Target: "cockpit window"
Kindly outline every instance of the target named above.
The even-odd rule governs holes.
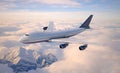
[[[29,36],[29,34],[25,34],[25,36]]]

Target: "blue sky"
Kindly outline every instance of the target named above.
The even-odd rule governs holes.
[[[63,12],[65,11],[66,13],[66,11],[70,12],[79,11],[119,11],[120,7],[120,5],[119,7],[120,1],[118,0],[0,0],[1,1],[0,4],[0,11],[44,11],[53,12],[58,11]]]
[[[67,21],[70,17],[75,23],[75,20],[79,20],[80,22],[80,19],[86,17],[91,14],[93,14],[95,16],[96,22],[98,22],[97,19],[98,19],[100,23],[102,19],[104,23],[107,22],[111,23],[112,22],[114,21],[114,23],[120,23],[119,21],[120,19],[120,15],[118,15],[120,11],[120,5],[119,7],[120,1],[120,0],[0,0],[0,16],[1,23],[8,21],[11,22],[13,18],[14,19],[16,20],[16,17],[21,19],[22,21],[26,20],[24,19],[25,15],[27,18],[25,19],[29,19],[29,17],[35,18],[31,21],[36,20],[37,17],[44,18],[42,19],[46,18],[46,20],[55,20],[56,22],[56,19],[61,20],[64,18],[64,20],[66,19]],[[31,20],[30,18],[29,22]],[[10,18],[13,17],[12,19]]]

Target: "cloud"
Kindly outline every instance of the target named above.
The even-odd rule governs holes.
[[[76,7],[80,6],[80,3],[76,1],[72,0],[51,0],[53,1],[49,0],[26,0],[28,1],[22,0],[2,0],[0,3],[0,10],[3,11],[10,10],[19,9],[17,10],[21,9],[19,10],[24,9],[22,10],[26,9],[27,11],[27,7],[29,9],[30,8],[34,8],[41,7],[41,5],[46,6],[44,5],[48,6],[47,5],[50,7],[66,7],[64,8],[69,7]]]
[[[55,5],[59,5],[64,6],[73,7],[76,6],[74,7],[79,6],[80,6],[80,3],[76,1],[72,0],[52,0],[54,1],[48,0],[30,0],[30,2],[38,2],[42,4]]]
[[[9,73],[13,73],[13,70],[6,65],[0,64],[0,68],[2,68],[0,71],[0,73],[7,73],[9,70]]]
[[[10,35],[6,33],[8,33],[13,32],[19,30],[19,28],[15,27],[8,26],[10,27],[6,26],[2,26],[1,28],[0,26],[0,36]]]
[[[4,11],[7,10],[12,9],[10,8],[15,8],[16,6],[17,5],[13,2],[16,0],[9,0],[11,1],[7,0],[2,0],[0,3],[0,10]]]

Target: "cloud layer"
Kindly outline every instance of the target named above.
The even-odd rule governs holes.
[[[62,72],[69,73],[114,73],[119,73],[120,71],[120,59],[119,61],[120,56],[119,51],[120,51],[119,46],[120,41],[119,37],[120,32],[119,31],[120,27],[118,23],[119,21],[109,18],[109,15],[104,15],[107,17],[101,18],[100,18],[102,14],[95,14],[94,18],[92,21],[91,25],[92,29],[86,31],[74,37],[68,39],[64,39],[64,40],[68,40],[72,42],[76,40],[76,42],[88,43],[88,47],[87,49],[83,51],[79,51],[78,47],[79,47],[80,44],[70,44],[67,48],[63,50],[59,49],[58,44],[52,44],[48,43],[25,45],[21,44],[18,39],[20,39],[20,38],[24,33],[34,31],[42,31],[41,28],[46,25],[48,24],[49,20],[54,20],[55,24],[55,28],[58,28],[55,30],[69,29],[71,28],[80,26],[79,21],[81,21],[81,23],[85,20],[87,16],[86,13],[82,12],[84,13],[34,13],[24,13],[19,16],[19,13],[9,14],[7,15],[9,16],[13,16],[13,19],[8,17],[3,16],[6,21],[8,22],[0,21],[3,22],[0,26],[2,33],[5,33],[1,35],[0,36],[0,46],[2,49],[7,48],[8,50],[14,48],[21,47],[21,46],[26,48],[27,50],[31,49],[40,52],[46,53],[46,54],[50,52],[57,56],[58,60],[58,61],[48,67],[46,67],[42,69],[33,70],[28,72],[29,73],[64,73]],[[6,66],[4,66],[0,65],[0,68],[6,68],[12,72],[13,71]],[[64,17],[64,16],[68,16],[69,17]],[[71,16],[68,15],[71,14]],[[114,26],[118,25],[117,26],[117,27]],[[2,71],[5,72],[5,70]],[[14,31],[13,29],[14,27]]]
[[[43,6],[47,7],[45,6],[56,7],[64,7],[62,8],[66,7],[64,8],[69,7],[76,7],[80,6],[80,3],[76,1],[72,0],[51,0],[53,1],[49,0],[26,0],[28,1],[22,0],[2,0],[0,4],[0,9],[1,11],[8,10],[12,10],[10,9],[14,10],[15,8],[15,10],[19,9],[17,10],[21,9],[19,10],[24,9],[22,10],[27,9],[29,10],[29,8],[36,8],[34,9],[38,8],[39,10],[38,6],[41,6],[39,7]]]
[[[55,1],[47,0],[30,0],[30,2],[38,2],[44,4],[57,5],[62,5],[75,6],[79,6],[81,4],[77,2],[78,1],[70,0],[53,0]]]

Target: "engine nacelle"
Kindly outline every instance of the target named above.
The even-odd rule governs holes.
[[[88,44],[84,44],[84,45],[79,46],[79,50],[85,50],[86,49]]]
[[[47,30],[48,29],[47,25],[46,27],[43,27],[43,30]]]
[[[58,46],[62,49],[66,48],[69,44],[67,43],[63,43],[65,44],[61,44]]]

